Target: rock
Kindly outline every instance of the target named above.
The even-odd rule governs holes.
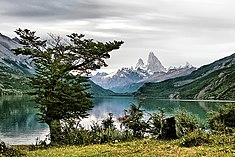
[[[155,56],[153,52],[150,52],[148,57],[147,66],[147,70],[151,71],[152,73],[157,72],[166,71],[166,69],[161,63],[157,57]]]
[[[137,63],[135,69],[145,69],[146,68],[144,63],[142,59],[140,58]]]
[[[176,132],[176,124],[175,117],[171,117],[163,119],[162,123],[162,127],[158,138],[163,139],[174,139],[178,138]]]

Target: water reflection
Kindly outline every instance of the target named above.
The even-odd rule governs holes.
[[[149,98],[144,101],[144,106],[143,106],[147,111],[152,112],[156,111],[158,108],[162,108],[167,114],[171,114],[178,110],[180,110],[184,109],[189,112],[196,115],[203,121],[205,121],[208,112],[213,110],[217,110],[220,105],[225,103],[227,102],[222,102],[204,101],[197,101],[179,100],[168,100],[164,99],[160,100],[159,99]]]
[[[15,144],[30,144],[35,143],[35,141],[36,137],[45,136],[45,132],[48,132],[48,129],[46,125],[38,122],[37,120],[38,118],[36,115],[37,111],[35,108],[35,103],[30,100],[33,100],[29,97],[19,97],[21,96],[15,97],[11,97],[7,96],[9,97],[2,97],[0,100],[0,139],[4,140],[6,143]]]
[[[49,133],[48,126],[37,121],[38,118],[36,114],[35,104],[30,97],[25,96],[21,97],[4,97],[0,99],[0,139],[10,144],[30,144],[35,143],[35,139],[39,136],[42,140]],[[174,110],[183,108],[192,113],[197,114],[200,118],[205,120],[208,111],[215,110],[224,102],[185,101],[160,100],[156,99],[146,99],[143,105],[143,109],[149,112],[155,112],[159,107],[164,109],[167,114],[171,114]],[[123,110],[129,108],[129,102],[138,103],[137,99],[126,97],[107,97],[105,98],[97,98],[93,99],[94,105],[93,110],[89,111],[90,115],[88,118],[83,120],[82,123],[85,127],[89,127],[91,121],[100,121],[107,117],[108,113],[113,113],[115,118],[123,115]]]

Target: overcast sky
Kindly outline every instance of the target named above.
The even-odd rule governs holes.
[[[108,69],[111,71],[123,67],[135,66],[139,57],[146,61],[150,51],[154,52],[165,67],[183,65],[187,61],[193,65],[198,67],[202,65],[210,63],[217,59],[227,56],[235,52],[235,0],[66,0],[0,0],[0,32],[11,37],[15,36],[14,31],[18,28],[26,28],[37,31],[37,35],[44,36],[48,33],[63,35],[70,34],[74,32],[85,34],[87,38],[92,38],[103,41],[116,40],[122,40],[126,43],[120,49],[111,53],[111,58],[107,62],[109,65]]]

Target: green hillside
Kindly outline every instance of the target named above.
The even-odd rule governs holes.
[[[10,68],[5,67],[1,66],[0,67],[0,95],[15,95],[22,94],[32,89],[27,85],[27,83],[28,80],[25,75]]]
[[[133,94],[136,96],[144,97],[147,96],[149,97],[166,98],[193,99],[214,99],[235,100],[235,61],[235,53],[233,55],[226,57],[207,65],[203,66],[189,75],[172,79],[157,83],[147,83],[142,86],[138,91]]]
[[[0,66],[0,95],[16,95],[23,94],[32,90],[32,88],[27,84],[28,80],[27,76],[29,76],[29,75],[12,69],[4,66]],[[91,88],[88,92],[92,93],[95,97],[104,96],[115,95],[115,93],[110,90],[106,90],[92,82],[90,82],[91,86]]]
[[[113,92],[113,91],[105,89],[91,81],[89,81],[89,82],[91,86],[91,88],[87,91],[92,94],[94,94],[92,95],[96,97],[111,96],[116,94]]]

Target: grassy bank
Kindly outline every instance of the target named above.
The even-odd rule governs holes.
[[[43,150],[39,150],[29,151],[29,146],[21,147],[25,153],[29,157],[60,157],[87,156],[93,157],[104,156],[152,156],[159,156],[163,157],[168,156],[176,156],[181,157],[188,156],[192,157],[201,156],[214,156],[212,157],[221,156],[235,156],[234,145],[208,145],[186,148],[188,147],[180,147],[178,144],[179,140],[167,141],[162,141],[151,139],[144,139],[140,140],[137,140],[130,142],[104,144],[100,145],[99,144],[95,145],[83,146],[68,146],[60,147],[56,148],[56,147]]]

